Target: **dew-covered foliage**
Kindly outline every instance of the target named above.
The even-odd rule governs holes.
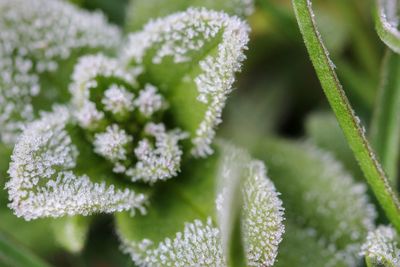
[[[400,69],[399,0],[355,1],[267,0],[0,0],[0,267],[98,266],[278,267],[299,266],[322,267],[400,267],[400,203],[399,190],[400,128]]]

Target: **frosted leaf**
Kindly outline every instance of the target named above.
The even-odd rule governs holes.
[[[168,15],[178,11],[184,10],[190,7],[203,7],[211,10],[222,11],[230,15],[236,15],[241,17],[250,16],[254,10],[254,0],[193,0],[189,1],[185,0],[171,0],[167,1],[153,0],[131,0],[128,9],[126,21],[128,31],[133,31],[137,30],[150,20]]]
[[[266,175],[263,163],[254,160],[244,151],[219,141],[216,155],[200,162],[194,163],[181,174],[187,176],[184,183],[166,184],[161,191],[154,192],[153,205],[147,216],[139,216],[132,219],[122,213],[117,216],[117,228],[122,244],[123,251],[130,255],[135,264],[142,266],[228,266],[226,259],[226,242],[231,242],[230,237],[226,238],[231,230],[229,219],[232,214],[241,216],[242,234],[245,249],[244,254],[247,259],[247,266],[272,266],[275,261],[282,235],[284,231],[282,202],[279,200],[277,191]],[[243,180],[242,187],[237,187],[243,199],[241,213],[233,214],[239,208],[230,204],[233,198],[240,199],[237,194],[232,196],[235,191],[229,187],[236,180]],[[208,217],[207,225],[200,218]],[[186,223],[185,230],[181,230],[180,225]],[[209,187],[218,183],[213,190]]]
[[[366,241],[363,245],[361,255],[366,257],[367,262],[371,263],[371,266],[383,266],[400,267],[400,260],[399,237],[394,229],[390,226],[380,226],[374,230],[369,232]]]
[[[144,89],[140,91],[138,98],[136,99],[134,103],[135,105],[142,114],[146,117],[150,117],[156,112],[166,107],[166,103],[162,95],[158,94],[157,93],[157,89],[154,85],[147,84]]]
[[[287,217],[294,221],[302,228],[308,228],[315,229],[317,238],[326,248],[334,251],[349,266],[355,266],[358,260],[358,251],[368,231],[373,229],[376,212],[368,197],[366,185],[361,183],[356,183],[352,177],[332,155],[315,147],[309,143],[299,143],[276,139],[272,139],[258,145],[256,155],[266,161],[270,174],[282,197],[286,209],[285,213]],[[336,266],[338,258],[333,258],[330,262],[326,263],[326,266]]]
[[[220,227],[225,238],[231,230],[229,224],[232,224],[232,211],[229,209],[237,209],[233,202],[238,198],[236,191],[231,185],[234,184],[242,185],[242,223],[243,238],[247,261],[247,266],[273,266],[278,253],[278,247],[281,241],[284,230],[283,219],[284,221],[282,202],[279,198],[279,194],[273,184],[266,175],[265,165],[260,161],[254,160],[244,151],[227,144],[221,143],[225,156],[222,161],[219,172],[219,192],[216,202]],[[238,179],[243,179],[242,183],[237,182]]]
[[[147,139],[141,140],[135,150],[135,154],[138,160],[134,168],[132,168],[127,171],[127,175],[131,177],[133,181],[142,180],[146,182],[154,183],[158,180],[164,180],[176,176],[180,168],[182,153],[178,143],[181,140],[187,137],[187,135],[178,130],[168,132],[167,133],[163,124],[148,123],[145,127],[145,133],[155,138],[155,147],[152,146],[151,142]]]
[[[106,132],[100,133],[95,134],[94,147],[95,152],[103,156],[113,162],[115,162],[127,159],[127,152],[128,154],[127,148],[132,140],[133,139],[130,135],[129,137],[126,132],[118,127],[118,125],[114,124],[106,128]]]
[[[147,84],[140,90],[136,80],[138,69],[126,68],[116,59],[112,59],[99,54],[81,58],[73,73],[73,82],[70,88],[73,98],[74,116],[82,128],[88,131],[89,135],[94,135],[94,144],[95,152],[112,162],[114,165],[113,172],[124,174],[133,181],[141,180],[152,184],[158,180],[165,180],[176,176],[180,170],[181,158],[183,152],[179,145],[180,141],[188,136],[178,129],[168,131],[164,124],[158,123],[168,105],[163,96],[157,92],[157,87]]]
[[[161,77],[155,72],[152,76],[165,88],[159,88],[168,95],[173,94],[174,98],[168,99],[178,124],[181,128],[190,132],[193,145],[192,153],[196,156],[204,157],[212,153],[211,143],[215,135],[215,128],[221,121],[221,115],[227,96],[231,92],[234,81],[234,74],[240,70],[241,63],[245,58],[243,52],[247,47],[249,27],[242,21],[236,17],[231,17],[224,13],[202,9],[189,8],[187,11],[173,14],[164,18],[155,20],[148,23],[141,32],[131,34],[121,56],[127,65],[140,64],[144,66],[144,72],[151,72],[152,66],[163,66],[166,70],[173,71],[175,65],[187,64],[191,71],[180,76],[179,68],[173,73]],[[193,113],[195,109],[199,113],[192,117],[191,121],[187,121],[187,112]],[[196,94],[195,99],[191,99],[191,94]]]
[[[29,220],[44,217],[59,217],[69,215],[87,215],[100,212],[109,213],[128,210],[133,212],[136,208],[144,212],[145,195],[136,193],[128,189],[122,190],[116,188],[112,185],[108,186],[105,182],[95,183],[91,181],[87,175],[75,175],[76,160],[79,152],[77,148],[72,142],[71,138],[66,129],[71,120],[69,112],[66,108],[58,107],[51,113],[42,114],[41,119],[31,123],[24,131],[15,147],[8,172],[11,178],[6,184],[11,202],[9,206],[17,216]]]
[[[134,94],[125,89],[123,86],[113,85],[107,89],[104,94],[102,101],[105,110],[117,115],[123,115],[130,112],[134,109]]]
[[[130,255],[135,264],[141,267],[172,266],[226,266],[224,257],[222,251],[220,234],[219,229],[214,226],[210,218],[204,223],[198,219],[190,223],[186,223],[183,231],[177,233],[173,239],[167,238],[156,245],[152,241],[145,239],[139,243],[131,242],[120,235],[122,243],[122,250],[126,253]]]
[[[42,78],[51,73],[68,71],[59,63],[73,60],[77,54],[98,49],[108,49],[113,48],[120,42],[120,34],[117,28],[107,24],[105,17],[98,13],[91,13],[80,10],[65,1],[57,0],[36,0],[27,2],[23,0],[0,0],[0,141],[12,145],[15,141],[21,128],[27,121],[31,121],[34,116],[35,109],[32,105],[32,99],[40,94]],[[65,93],[57,90],[64,90],[54,85],[54,88],[47,88],[42,94],[52,100]],[[59,83],[63,77],[57,76]]]

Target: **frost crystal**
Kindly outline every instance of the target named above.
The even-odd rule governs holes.
[[[242,21],[236,17],[230,17],[226,14],[221,12],[209,11],[205,9],[189,9],[184,12],[176,13],[165,18],[155,20],[147,24],[142,31],[131,35],[122,56],[128,66],[133,59],[137,63],[142,64],[148,51],[157,46],[157,48],[150,61],[154,64],[160,64],[167,57],[171,57],[176,64],[193,60],[191,54],[203,48],[206,43],[216,38],[222,38],[217,47],[217,53],[208,56],[199,62],[200,74],[194,79],[198,92],[198,100],[208,106],[204,116],[192,139],[194,146],[192,153],[197,156],[204,157],[212,153],[211,143],[215,135],[215,128],[221,121],[221,115],[227,96],[231,91],[234,81],[234,74],[240,70],[241,63],[245,58],[243,52],[247,47],[249,27]]]
[[[135,106],[137,106],[140,112],[146,117],[150,117],[156,112],[160,110],[164,107],[166,106],[166,104],[164,98],[159,94],[157,94],[157,89],[154,85],[147,84],[144,89],[140,92],[138,97],[135,101]]]
[[[366,256],[368,260],[375,264],[377,266],[387,266],[400,267],[400,250],[398,246],[399,238],[396,232],[392,227],[386,226],[379,226],[376,230],[369,232],[366,243],[363,244],[362,249],[361,255]]]
[[[104,105],[104,109],[114,114],[119,114],[123,115],[125,113],[131,112],[134,108],[134,94],[130,92],[121,86],[115,85],[113,85],[105,91],[104,96],[102,100],[102,104]]]
[[[123,190],[117,189],[112,185],[108,187],[105,182],[97,183],[91,182],[87,175],[76,175],[74,171],[78,155],[78,151],[66,129],[70,121],[69,111],[65,108],[58,107],[51,113],[42,114],[42,118],[28,125],[15,147],[9,171],[10,181],[6,184],[9,194],[10,202],[9,207],[14,210],[15,214],[27,220],[35,219],[41,217],[59,217],[67,215],[87,215],[100,212],[109,213],[127,210],[133,211],[137,209],[144,213],[144,206],[145,196],[127,189]]]
[[[211,219],[209,217],[206,223],[196,220],[191,223],[186,223],[183,232],[178,232],[174,239],[167,238],[158,244],[154,244],[152,241],[145,239],[139,243],[131,242],[125,239],[120,235],[122,242],[122,248],[124,252],[130,255],[135,264],[141,267],[150,267],[177,266],[175,267],[198,266],[210,267],[219,266],[226,266],[225,260],[222,251],[219,229],[213,226]]]
[[[225,155],[220,170],[220,187],[218,196],[216,202],[221,231],[227,232],[231,231],[228,226],[232,221],[228,210],[237,207],[229,207],[229,203],[234,199],[237,199],[237,195],[231,186],[235,179],[243,179],[242,190],[243,199],[242,203],[243,207],[242,218],[242,229],[247,259],[247,266],[273,266],[278,253],[278,247],[281,241],[284,230],[283,222],[284,218],[282,202],[279,198],[279,194],[273,184],[266,175],[264,163],[260,161],[252,160],[246,152],[232,146],[228,144],[222,143]]]
[[[187,137],[187,135],[178,130],[168,132],[167,133],[163,124],[148,123],[145,128],[145,132],[155,138],[155,149],[153,147],[148,139],[141,140],[135,150],[135,153],[138,160],[135,167],[127,171],[128,176],[132,178],[133,181],[140,180],[147,182],[153,183],[159,180],[164,180],[176,176],[179,171],[182,153],[177,142]]]
[[[120,129],[115,123],[111,126],[107,127],[106,132],[96,134],[95,137],[94,144],[95,152],[103,156],[113,162],[121,161],[127,159],[127,147],[133,138],[127,135],[125,131]]]
[[[36,0],[27,2],[23,0],[0,0],[0,141],[10,144],[16,142],[16,137],[25,123],[33,119],[34,109],[31,103],[32,99],[41,91],[41,75],[47,73],[58,71],[60,61],[69,60],[74,57],[74,52],[78,53],[83,49],[90,50],[115,47],[119,43],[120,34],[117,28],[108,25],[104,16],[97,13],[89,13],[78,9],[72,5],[60,0]],[[58,94],[58,92],[46,91],[46,94]],[[57,88],[47,88],[53,90]]]

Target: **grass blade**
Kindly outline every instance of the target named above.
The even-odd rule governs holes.
[[[44,262],[31,252],[26,249],[15,242],[2,233],[0,231],[0,265],[8,267],[18,267],[22,266],[27,267],[49,267],[51,266]]]
[[[307,49],[324,91],[350,146],[353,151],[368,182],[390,221],[400,232],[400,204],[397,195],[391,188],[384,172],[374,154],[365,135],[365,131],[361,125],[360,121],[354,112],[337,77],[334,66],[324,45],[321,37],[317,29],[312,8],[312,4],[310,0],[292,0],[299,27],[306,45]]]
[[[376,30],[379,36],[384,43],[391,49],[396,53],[400,53],[400,32],[397,27],[398,27],[399,21],[396,14],[398,10],[397,0],[376,0],[375,17],[375,24]]]
[[[397,164],[398,164],[400,140],[400,111],[398,108],[400,105],[400,55],[396,54],[389,50],[388,50],[384,58],[381,76],[382,78],[375,110],[371,126],[371,140],[378,156],[382,163],[382,165],[394,187],[395,186],[398,172]]]

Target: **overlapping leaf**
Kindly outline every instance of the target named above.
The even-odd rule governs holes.
[[[194,162],[190,167],[182,172],[182,177],[174,183],[163,186],[155,191],[152,201],[153,205],[146,216],[138,216],[133,219],[123,213],[117,215],[117,227],[125,252],[129,253],[136,264],[140,266],[226,266],[227,262],[223,242],[229,223],[224,219],[230,216],[229,207],[232,197],[238,197],[242,195],[243,201],[241,223],[241,228],[245,259],[248,266],[272,266],[278,253],[278,248],[283,232],[282,204],[273,185],[265,175],[264,165],[260,162],[252,160],[245,152],[225,144],[220,144],[215,155],[207,159]],[[230,183],[239,173],[238,179],[243,180],[244,187],[239,191],[239,196],[231,196]]]
[[[334,254],[340,255],[340,257],[331,259],[326,266],[334,266],[340,262],[348,266],[356,266],[358,252],[367,232],[373,228],[375,215],[375,210],[369,202],[365,185],[354,182],[352,178],[330,154],[322,151],[309,144],[301,144],[277,139],[261,142],[256,149],[256,155],[265,161],[269,168],[270,175],[282,195],[282,199],[285,204],[286,216],[290,221],[309,232],[313,232],[312,239],[322,243],[324,248]]]

